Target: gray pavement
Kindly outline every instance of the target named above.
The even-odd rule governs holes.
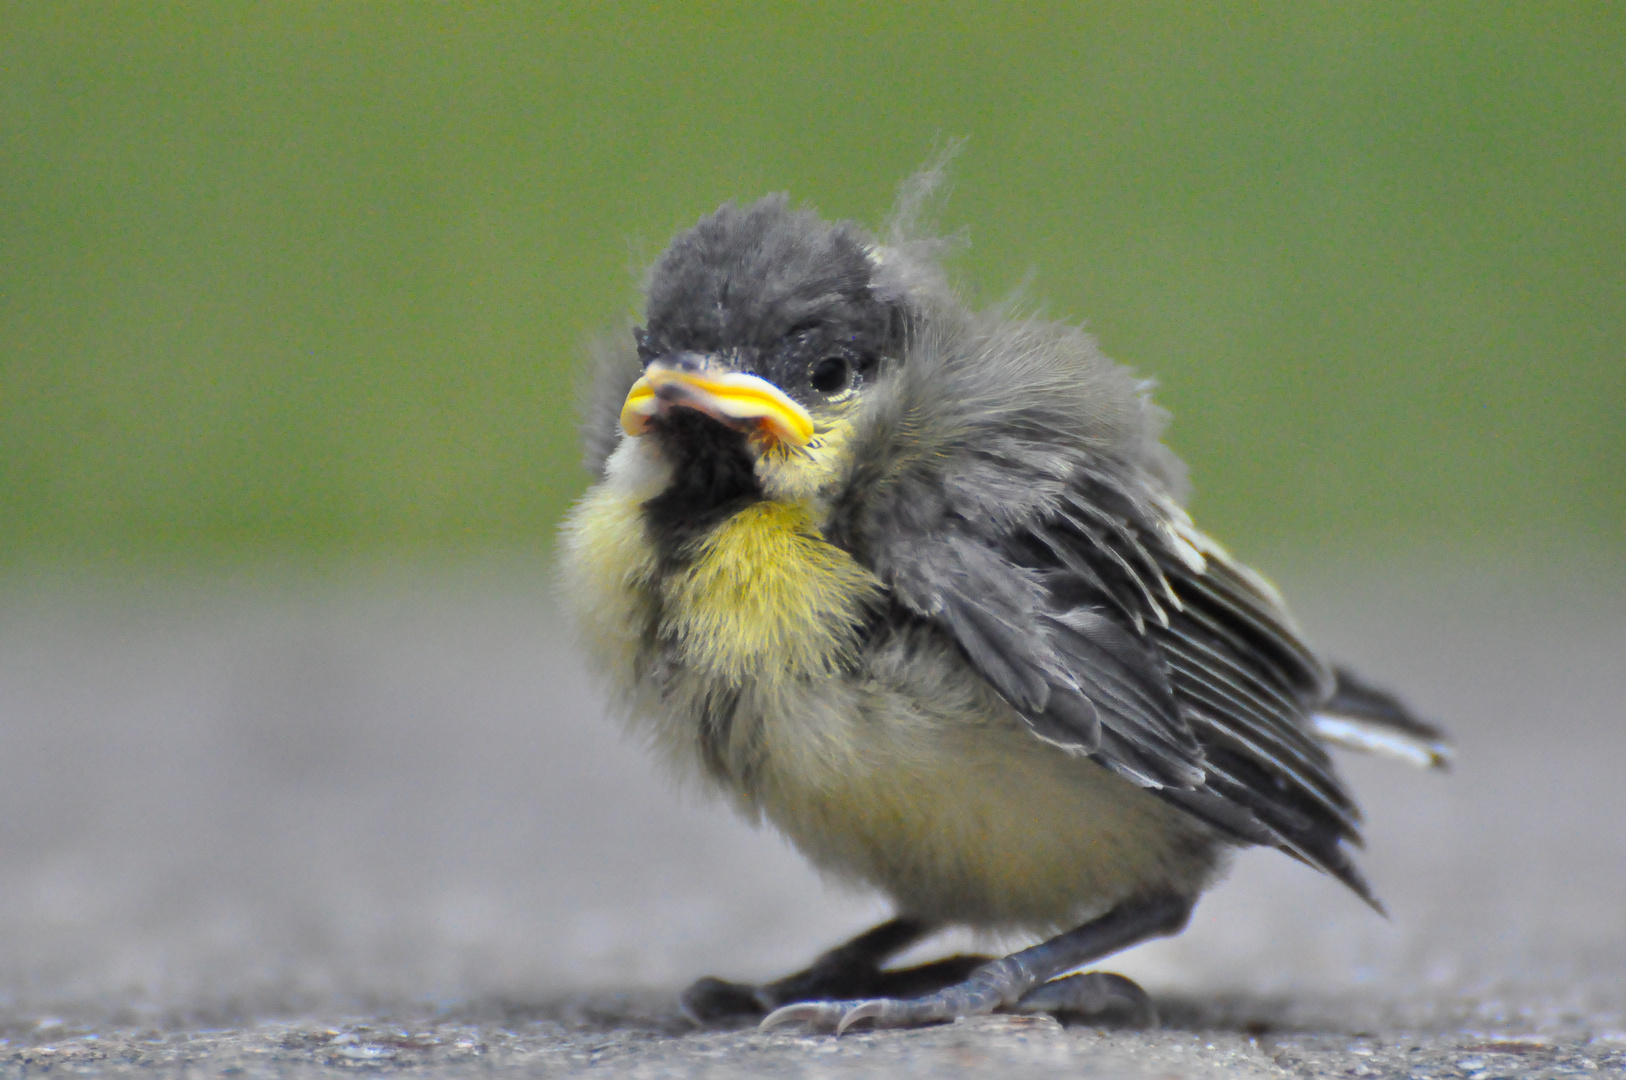
[[[1626,575],[1575,568],[1540,579],[1501,573],[1289,572],[1279,577],[1315,638],[1450,724],[1462,748],[1459,769],[1447,778],[1351,756],[1342,760],[1369,813],[1367,868],[1393,915],[1380,920],[1333,883],[1273,852],[1246,852],[1180,938],[1139,948],[1110,963],[1154,992],[1166,1023],[1150,1033],[1058,1025],[1047,1019],[988,1018],[929,1031],[824,1037],[691,1028],[675,1013],[674,991],[700,973],[750,978],[784,971],[885,912],[876,899],[829,890],[779,840],[672,786],[606,718],[537,570],[507,568],[257,578],[177,574],[130,583],[16,579],[0,589],[0,1070],[299,1075],[385,1069],[430,1075],[837,1076],[1513,1076],[1626,1072]]]

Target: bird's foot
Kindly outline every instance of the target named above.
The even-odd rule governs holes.
[[[921,1026],[992,1012],[998,1005],[997,999],[952,1000],[944,992],[913,999],[890,998],[796,1003],[781,1007],[766,1016],[759,1025],[759,1030],[767,1030],[784,1024],[802,1022],[812,1031],[829,1031],[839,1036],[861,1021],[870,1020],[874,1028],[896,1028]]]
[[[832,1031],[838,1036],[860,1021],[869,1020],[875,1028],[915,1027],[989,1013],[1018,1000],[1032,984],[1032,977],[1007,958],[982,965],[964,981],[927,995],[910,998],[883,997],[860,1000],[805,1001],[780,1007],[764,1018],[759,1027],[763,1030],[798,1021],[817,1031]]]
[[[874,1028],[900,1028],[921,1026],[1001,1011],[1020,1013],[1048,1013],[1062,1018],[1097,1019],[1114,1014],[1127,1015],[1137,1026],[1154,1026],[1158,1023],[1155,1005],[1143,989],[1124,976],[1103,972],[1073,975],[1032,986],[1021,971],[998,961],[985,965],[964,982],[933,994],[907,999],[889,998],[800,1002],[779,1007],[763,1019],[759,1027],[764,1030],[788,1023],[802,1022],[813,1031],[832,1031],[839,1036],[861,1021],[870,1020]]]
[[[1150,996],[1135,982],[1123,976],[1107,972],[1090,972],[1063,977],[1040,984],[1024,995],[1010,1011],[1021,1013],[1048,1013],[1060,1019],[1094,1020],[1109,1017],[1122,1017],[1135,1027],[1156,1027],[1160,1023],[1157,1010]]]
[[[878,969],[872,965],[826,963],[776,982],[759,985],[736,983],[712,977],[699,979],[680,994],[680,1008],[691,1019],[701,1024],[732,1018],[763,1015],[789,1003],[800,1003],[820,998],[867,1000],[882,997],[903,997],[933,992],[959,983],[990,959],[986,956],[960,955],[904,969]]]

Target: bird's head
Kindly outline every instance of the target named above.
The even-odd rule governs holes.
[[[673,470],[716,474],[720,455],[749,465],[756,484],[770,498],[809,498],[840,472],[852,423],[865,398],[902,353],[908,318],[904,300],[877,275],[881,264],[874,241],[851,223],[824,221],[811,212],[790,209],[784,197],[770,197],[746,207],[726,205],[678,237],[654,265],[647,287],[646,322],[633,332],[642,370],[619,412],[622,429]]]
[[[1159,440],[1164,418],[1136,373],[1107,359],[1082,327],[1012,314],[1005,306],[973,311],[945,279],[938,260],[950,242],[916,232],[909,197],[932,186],[918,179],[906,191],[883,244],[851,221],[827,221],[774,195],[746,206],[727,204],[678,236],[649,272],[644,325],[601,346],[587,440],[590,465],[664,521],[702,527],[732,506],[763,498],[805,505],[824,532],[855,550],[867,548],[880,515],[903,513],[1012,527],[1058,506],[1080,470],[1127,475],[1176,497],[1183,487],[1183,468]]]

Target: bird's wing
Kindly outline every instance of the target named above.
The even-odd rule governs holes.
[[[1303,643],[1271,587],[1194,529],[1176,504],[1130,488],[1110,471],[1080,467],[1048,510],[1008,529],[948,517],[930,532],[890,533],[891,549],[878,561],[883,578],[905,605],[949,630],[975,668],[1013,705],[1040,738],[1090,757],[1244,842],[1274,845],[1333,874],[1374,905],[1376,901],[1339,841],[1359,842],[1359,814],[1310,728],[1310,714],[1333,692],[1333,672]]]
[[[1245,838],[1254,821],[1275,837],[1267,841],[1339,878],[1376,908],[1377,900],[1340,842],[1360,845],[1360,812],[1338,777],[1310,722],[1312,712],[1334,689],[1334,673],[1303,641],[1272,587],[1193,528],[1178,508],[1167,507],[1158,552],[1160,565],[1179,604],[1164,623],[1148,627],[1148,636],[1168,662],[1182,711],[1204,751],[1207,774],[1203,800],[1221,799],[1225,810],[1212,814],[1177,792],[1167,796],[1225,829],[1224,815],[1245,811],[1244,827],[1233,831]]]
[[[853,435],[852,468],[832,506],[826,534],[875,572],[901,607],[940,626],[1042,740],[1090,757],[1242,842],[1276,846],[1335,875],[1376,905],[1342,843],[1359,844],[1357,811],[1312,731],[1310,717],[1335,691],[1335,674],[1302,640],[1272,588],[1196,530],[1169,493],[1179,485],[1179,467],[1157,439],[1163,420],[1134,374],[1104,358],[1086,333],[1059,323],[964,312],[950,296],[929,302],[903,362],[872,389]]]

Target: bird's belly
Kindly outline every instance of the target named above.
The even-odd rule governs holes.
[[[821,869],[880,888],[893,898],[901,912],[929,919],[984,928],[1048,931],[1078,924],[1129,897],[1160,892],[1193,897],[1213,875],[1222,853],[1214,835],[1179,810],[1087,759],[1071,757],[1032,736],[1012,717],[967,724],[961,716],[954,724],[882,724],[857,734],[863,745],[839,775],[766,763],[760,797],[762,809]]]

